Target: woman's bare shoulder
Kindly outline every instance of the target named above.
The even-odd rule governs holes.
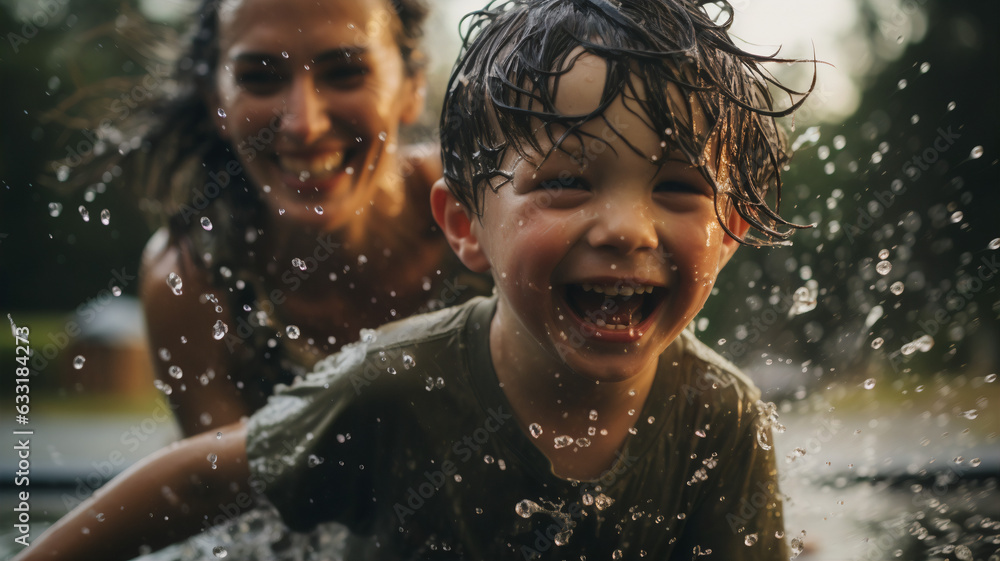
[[[155,232],[147,243],[143,251],[140,272],[140,297],[148,313],[183,313],[185,308],[197,303],[197,296],[211,291],[212,287],[209,273],[200,266],[188,248],[164,227]],[[193,295],[195,302],[190,302]]]

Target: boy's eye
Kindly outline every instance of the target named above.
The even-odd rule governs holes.
[[[679,193],[702,194],[706,194],[703,188],[681,181],[665,181],[657,184],[654,188],[654,193]]]

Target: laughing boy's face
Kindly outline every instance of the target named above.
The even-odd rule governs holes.
[[[473,220],[472,227],[496,282],[499,301],[493,328],[503,348],[569,369],[593,381],[621,381],[653,372],[658,357],[705,304],[719,271],[739,244],[724,233],[716,215],[713,189],[699,172],[647,125],[648,120],[634,100],[621,96],[600,117],[583,125],[581,138],[569,138],[545,160],[551,142],[540,132],[541,151],[521,156],[511,149],[504,164],[513,180],[495,193],[486,191],[482,221]],[[586,54],[560,79],[556,107],[561,114],[584,114],[596,108],[604,85],[605,61]],[[736,219],[729,219],[733,231],[745,232]]]

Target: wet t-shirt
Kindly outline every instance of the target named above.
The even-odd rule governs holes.
[[[306,380],[278,394],[250,420],[247,446],[255,489],[262,490],[291,528],[304,531],[324,521],[339,521],[352,531],[347,558],[396,559],[787,559],[776,470],[754,385],[686,332],[661,356],[652,390],[614,464],[596,481],[574,482],[555,475],[547,458],[520,429],[493,369],[489,349],[489,327],[497,300],[478,298],[463,305],[393,323],[320,362]]]

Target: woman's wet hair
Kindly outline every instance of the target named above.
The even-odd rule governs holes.
[[[553,147],[545,153],[546,159],[568,137],[575,137],[584,148],[593,137],[580,126],[598,118],[639,155],[663,165],[669,150],[678,150],[698,168],[715,191],[716,210],[723,228],[732,235],[722,218],[729,205],[763,237],[748,235],[741,241],[755,245],[782,244],[798,226],[780,217],[781,170],[788,158],[787,146],[774,118],[789,115],[801,105],[816,81],[803,93],[779,84],[760,63],[795,61],[747,52],[734,45],[728,34],[734,11],[729,3],[692,0],[497,0],[465,17],[462,53],[449,81],[442,112],[440,129],[445,178],[459,202],[480,216],[486,187],[495,191],[511,180],[511,173],[502,168],[507,151],[543,153],[537,135],[543,129]],[[586,114],[567,115],[557,112],[555,102],[561,77],[586,52],[606,60],[606,80],[598,107]],[[602,115],[619,96],[625,96],[649,127],[661,135],[665,148],[662,155],[643,154]],[[776,110],[768,87],[789,95],[790,107]],[[695,106],[705,119],[693,119]],[[719,12],[714,18],[707,9]]]

